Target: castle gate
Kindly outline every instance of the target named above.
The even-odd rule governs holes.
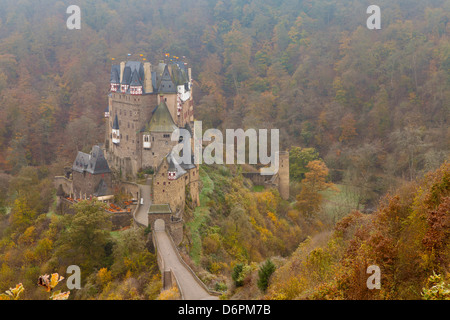
[[[154,230],[157,231],[165,231],[165,221],[162,219],[157,219],[156,221],[155,219],[154,226]]]

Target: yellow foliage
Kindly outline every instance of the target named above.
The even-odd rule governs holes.
[[[157,300],[179,300],[181,296],[177,287],[172,287],[171,289],[165,290],[161,292]]]
[[[102,285],[103,286],[110,282],[112,279],[112,275],[110,270],[109,272],[107,268],[102,268],[98,271],[97,276],[97,277],[99,281]]]

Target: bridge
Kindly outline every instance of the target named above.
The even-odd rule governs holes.
[[[157,219],[152,226],[152,238],[156,249],[158,264],[160,270],[162,274],[163,288],[168,289],[175,285],[178,287],[182,299],[189,300],[218,300],[218,294],[210,291],[202,281],[197,276],[182,258],[171,236],[167,231],[166,225],[164,219]],[[151,204],[151,185],[139,185],[139,191],[140,197],[137,208],[133,214],[134,220],[137,225],[148,227],[149,223],[148,214]]]

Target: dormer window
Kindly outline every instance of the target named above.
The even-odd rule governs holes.
[[[124,84],[122,84],[121,87],[121,91],[122,93],[126,93],[126,91],[127,91],[129,86]]]
[[[130,94],[135,95],[142,95],[143,91],[142,93],[142,86],[131,86],[130,89]]]
[[[112,92],[117,92],[119,88],[119,84],[117,84],[111,83],[110,90]]]
[[[171,180],[175,180],[176,176],[176,172],[174,171],[168,171],[168,179]]]

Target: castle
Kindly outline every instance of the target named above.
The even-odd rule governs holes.
[[[118,188],[124,188],[138,206],[132,212],[144,211],[146,216],[143,225],[152,225],[154,217],[163,217],[166,222],[181,221],[187,196],[194,207],[199,205],[199,166],[195,164],[176,164],[171,153],[172,149],[180,141],[172,141],[172,134],[175,129],[182,128],[192,133],[194,108],[193,104],[191,68],[183,61],[168,59],[168,61],[161,61],[156,65],[143,61],[125,61],[111,67],[110,89],[107,106],[103,112],[106,121],[105,142],[103,146],[94,146],[90,154],[79,152],[71,168],[67,169],[64,177],[55,177],[55,183],[59,196],[75,201],[94,198],[104,201],[112,200]],[[287,200],[289,196],[289,161],[288,154],[280,153],[280,172],[272,176],[263,176],[253,173],[247,175],[254,183],[278,188],[282,197]],[[136,177],[143,177],[147,172],[147,179],[144,183],[148,188],[127,181],[136,181]],[[114,206],[111,212],[119,212],[118,208]]]

